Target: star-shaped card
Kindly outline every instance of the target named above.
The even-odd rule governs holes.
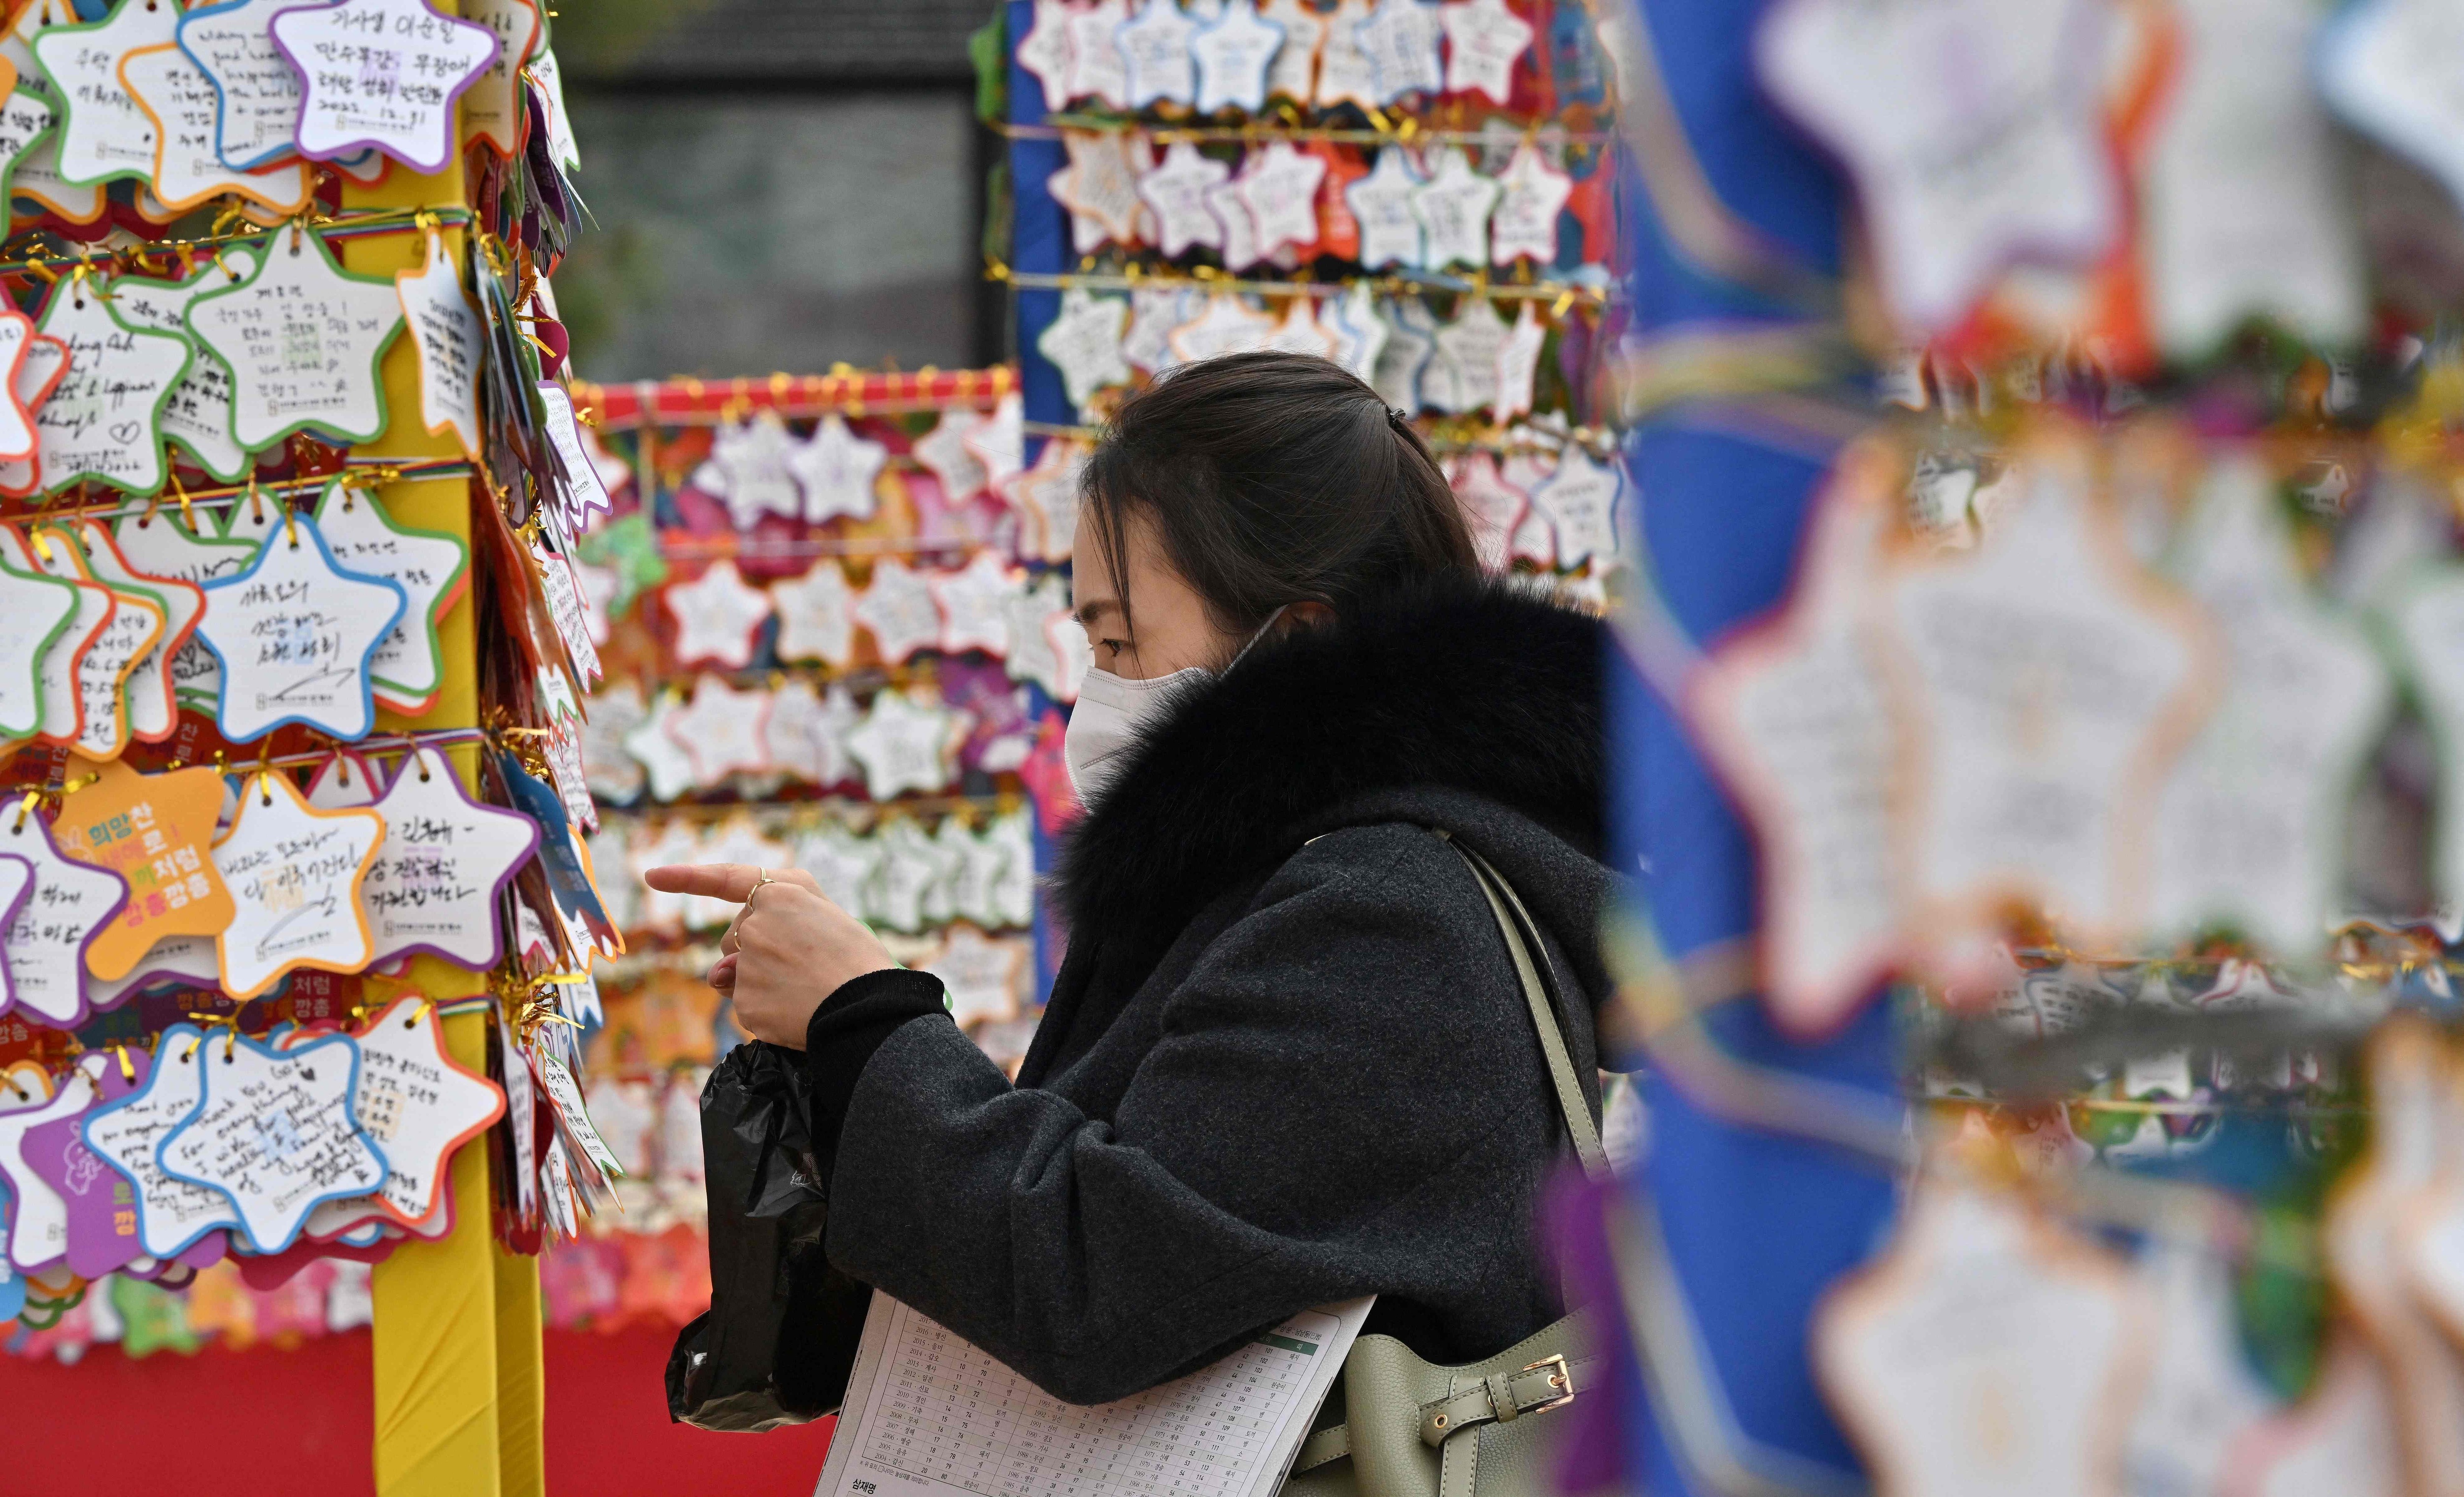
[[[288,1247],[314,1208],[324,1200],[369,1194],[386,1182],[386,1161],[352,1113],[359,1068],[357,1047],[349,1038],[337,1036],[281,1051],[251,1038],[217,1038],[199,1046],[192,1057],[204,1079],[197,1110],[161,1140],[158,1156],[164,1174],[221,1192],[231,1200],[254,1251],[271,1254]]]
[[[434,1005],[423,997],[407,996],[385,1007],[355,1036],[361,1067],[355,1108],[357,1121],[384,1153],[387,1177],[377,1198],[388,1217],[407,1229],[420,1230],[447,1209],[450,1162],[456,1150],[479,1136],[503,1113],[504,1098],[494,1083],[461,1066],[449,1053]]]
[[[64,802],[51,830],[61,853],[115,874],[127,883],[128,898],[120,914],[96,934],[84,952],[86,972],[100,982],[113,982],[136,973],[160,943],[178,936],[214,936],[229,922],[234,907],[209,853],[224,789],[219,772],[208,765],[144,776],[122,762],[72,761],[75,774],[92,779]]]
[[[771,768],[765,735],[768,702],[766,693],[756,691],[738,692],[717,676],[705,672],[696,679],[691,703],[668,722],[669,733],[693,764],[694,783],[703,788],[715,788],[732,773],[759,774]]]
[[[192,358],[161,409],[160,430],[216,478],[231,483],[247,477],[253,467],[251,455],[233,435],[232,383],[230,369],[216,354],[192,348]],[[128,325],[187,340],[186,311],[190,301],[200,292],[225,287],[245,276],[257,263],[253,251],[232,247],[184,278],[173,280],[123,275],[111,284],[111,310]]]
[[[494,30],[438,12],[423,0],[341,0],[337,5],[312,5],[276,13],[270,26],[276,44],[291,60],[305,85],[295,135],[301,154],[319,162],[349,157],[372,147],[424,175],[441,171],[455,152],[455,100],[490,68],[501,50]]]
[[[278,217],[306,208],[314,188],[309,167],[294,157],[250,170],[233,169],[219,155],[217,142],[218,99],[211,80],[181,47],[167,41],[126,54],[119,74],[128,96],[152,123],[155,143],[150,189],[165,208],[177,214],[227,196],[247,199]]]
[[[1115,296],[1099,296],[1075,286],[1063,290],[1059,313],[1037,339],[1036,349],[1060,372],[1068,400],[1084,413],[1100,390],[1132,383],[1133,372],[1122,355],[1122,345],[1132,311],[1128,299]]]
[[[4,943],[10,990],[16,1010],[56,1028],[72,1028],[82,1023],[90,1011],[87,996],[88,952],[125,906],[128,885],[119,874],[71,859],[62,853],[45,821],[19,804],[0,826],[0,856],[21,859],[33,868],[32,882],[9,924]]]
[[[1139,0],[1135,15],[1112,34],[1126,68],[1128,107],[1140,110],[1161,101],[1188,105],[1196,97],[1195,68],[1190,47],[1199,27],[1174,0]]]
[[[662,590],[661,601],[675,628],[674,653],[679,664],[687,666],[709,663],[738,670],[752,663],[756,636],[772,612],[769,595],[747,584],[732,561],[721,559],[690,583],[672,583]]]
[[[1533,27],[1501,0],[1463,0],[1441,7],[1441,22],[1448,45],[1445,77],[1445,91],[1457,94],[1479,92],[1502,109],[1511,101],[1514,70],[1529,50],[1535,33]]]
[[[275,14],[297,6],[299,0],[229,0],[191,9],[178,20],[176,40],[205,77],[217,103],[215,149],[227,165],[239,170],[254,169],[292,152],[301,96],[298,76],[274,42],[269,26]]]
[[[798,445],[776,411],[765,408],[721,424],[712,434],[711,455],[693,473],[693,486],[724,501],[737,529],[749,531],[764,514],[796,517],[803,510],[802,491],[788,461]]]
[[[168,1261],[218,1229],[241,1225],[235,1205],[221,1190],[166,1175],[158,1161],[160,1147],[166,1135],[196,1112],[204,1089],[205,1036],[195,1027],[181,1023],[160,1035],[151,1064],[137,1090],[84,1115],[79,1127],[87,1147],[124,1178],[133,1188],[135,1222],[140,1245],[147,1255]]]
[[[847,736],[847,750],[864,772],[869,798],[887,802],[907,790],[932,792],[945,788],[954,777],[955,752],[965,734],[965,724],[931,695],[884,690],[874,699],[865,720]]]
[[[941,634],[941,617],[932,590],[925,579],[895,558],[885,558],[873,562],[871,579],[854,606],[854,617],[871,634],[884,663],[900,664],[919,650],[935,647]]]
[[[787,457],[788,468],[802,493],[802,514],[807,523],[820,524],[841,517],[861,521],[871,517],[877,506],[875,484],[889,456],[887,445],[856,436],[841,414],[829,412],[821,419],[810,437],[798,444]]]
[[[90,187],[119,178],[147,178],[154,165],[156,135],[152,122],[121,82],[121,64],[132,52],[173,43],[180,11],[171,0],[118,0],[103,19],[88,25],[53,25],[32,39],[32,54],[55,87],[63,115],[56,143],[56,168],[70,186]],[[34,9],[51,9],[50,0],[35,0]],[[56,12],[67,13],[71,8],[61,0]]]
[[[852,665],[854,654],[854,594],[847,585],[842,566],[834,557],[820,558],[802,577],[771,583],[769,593],[780,622],[774,649],[781,660],[817,660],[843,670]]]
[[[79,586],[80,591],[99,588],[107,602],[101,627],[88,640],[75,666],[75,681],[79,699],[78,731],[72,746],[87,759],[99,761],[117,759],[129,744],[131,695],[127,685],[137,669],[167,637],[167,610],[159,596],[138,588],[114,588],[98,581],[77,538],[65,531],[47,527],[32,533],[33,558],[37,570]]]
[[[232,371],[234,394],[234,435],[242,446],[257,451],[303,429],[339,443],[371,441],[385,430],[386,414],[379,365],[406,320],[393,279],[345,273],[320,235],[295,226],[255,242],[256,268],[241,281],[198,291],[185,314],[192,336]],[[314,10],[287,15],[331,13]],[[78,366],[72,349],[72,379]]]
[[[260,771],[248,777],[231,827],[211,848],[213,861],[234,902],[234,914],[217,940],[222,990],[236,998],[254,997],[298,968],[348,973],[363,970],[372,959],[373,946],[360,891],[387,836],[385,818],[371,809],[319,809],[309,804],[287,774]]]
[[[38,320],[40,332],[66,344],[67,365],[59,383],[34,411],[40,481],[49,493],[82,482],[97,481],[132,493],[150,494],[163,487],[166,472],[162,440],[163,412],[191,362],[187,339],[140,327],[119,315],[108,302],[108,288],[79,271],[54,285]]]
[[[443,683],[443,665],[435,627],[467,590],[467,552],[461,540],[450,533],[415,529],[397,525],[374,492],[338,481],[322,491],[315,518],[339,565],[349,571],[390,581],[402,589],[406,605],[400,618],[367,660],[371,689],[379,704],[407,714],[425,711]]]
[[[470,800],[450,760],[436,748],[421,746],[409,756],[373,809],[382,818],[383,839],[357,893],[371,938],[370,965],[424,952],[474,971],[493,967],[502,955],[497,906],[502,890],[538,847],[539,829],[527,816]]]
[[[1023,575],[996,550],[979,551],[961,571],[935,574],[927,583],[942,617],[937,648],[949,655],[979,649],[997,657],[1006,652],[1010,642],[1005,608],[1006,601],[1023,588]]]
[[[267,535],[246,571],[204,584],[206,605],[195,634],[213,654],[222,672],[217,729],[231,743],[251,742],[285,723],[303,723],[345,741],[364,737],[373,726],[374,703],[368,664],[407,612],[407,591],[389,578],[347,569],[338,561],[314,518],[286,512]]]
[[[431,434],[451,433],[467,456],[479,460],[482,441],[477,398],[478,376],[484,358],[484,330],[454,261],[447,255],[442,233],[431,228],[425,236],[425,255],[421,268],[397,272],[394,278],[397,295],[419,357],[422,427]],[[526,5],[508,4],[507,9],[528,12]]]
[[[1284,28],[1261,17],[1254,0],[1228,0],[1217,21],[1197,32],[1187,44],[1197,72],[1196,109],[1203,116],[1229,109],[1254,114],[1265,108],[1269,64],[1286,38]]]

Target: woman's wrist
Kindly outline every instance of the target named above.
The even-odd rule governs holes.
[[[862,974],[843,983],[814,1009],[805,1031],[805,1061],[813,1086],[812,1135],[816,1151],[825,1159],[832,1157],[857,1081],[875,1051],[898,1029],[914,1020],[948,1014],[946,994],[939,980],[929,973],[901,968],[887,968]]]

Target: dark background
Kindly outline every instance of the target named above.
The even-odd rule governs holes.
[[[977,366],[1001,357],[1001,297],[981,280],[985,181],[1000,141],[978,123],[967,36],[994,16],[995,0],[572,0],[551,25],[583,160],[576,182],[592,217],[555,281],[582,377],[596,381],[825,372],[837,361],[863,367]]]

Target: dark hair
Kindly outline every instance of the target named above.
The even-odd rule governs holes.
[[[1438,575],[1477,573],[1477,556],[1460,506],[1432,453],[1416,431],[1365,383],[1326,359],[1279,351],[1222,355],[1182,366],[1123,402],[1105,428],[1082,477],[1084,517],[1128,608],[1124,521],[1133,505],[1149,516],[1173,568],[1196,589],[1221,627],[1253,629],[1280,606],[1304,601],[1328,605],[1340,618],[1364,598],[1400,583]]]

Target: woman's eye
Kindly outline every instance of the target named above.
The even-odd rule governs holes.
[[[1110,639],[1097,640],[1098,648],[1110,652],[1111,657],[1116,658],[1128,647],[1125,641]]]

